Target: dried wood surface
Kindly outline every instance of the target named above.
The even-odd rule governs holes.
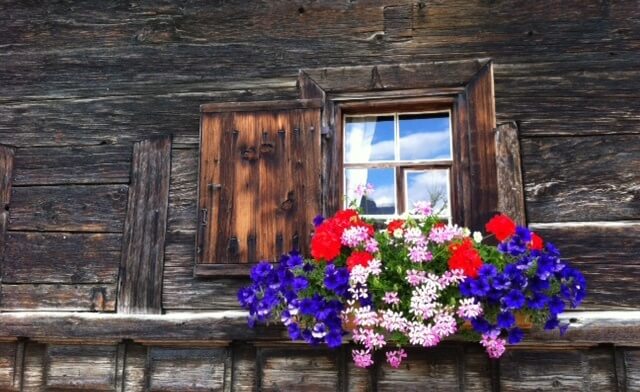
[[[500,124],[496,129],[495,139],[496,141],[496,159],[497,173],[498,195],[498,211],[505,213],[511,217],[516,222],[521,225],[526,224],[524,191],[521,168],[520,148],[518,137],[518,129],[516,123]]]
[[[117,300],[118,312],[125,313],[162,313],[162,283],[169,189],[171,137],[159,137],[134,144],[130,190],[124,229],[122,255],[118,280],[118,296]]]

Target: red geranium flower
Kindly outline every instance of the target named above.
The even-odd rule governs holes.
[[[454,243],[449,246],[449,249],[452,253],[448,263],[450,270],[458,269],[462,269],[467,277],[476,278],[478,275],[478,270],[482,267],[483,263],[479,254],[473,246],[473,242],[469,238],[465,238],[462,243]]]
[[[311,241],[311,254],[314,259],[318,261],[321,260],[331,261],[337,257],[340,253],[341,245],[340,237],[333,233],[330,225],[324,226],[324,222],[316,231]]]
[[[485,226],[487,231],[495,235],[499,241],[503,241],[511,236],[515,233],[516,229],[516,224],[507,216],[503,214],[499,214],[492,217],[489,221]]]
[[[544,245],[544,242],[542,238],[535,233],[532,233],[532,237],[529,245],[531,250],[542,250]]]
[[[355,266],[360,265],[366,268],[374,257],[370,253],[363,251],[356,251],[351,254],[346,260],[347,268],[350,272]]]
[[[390,235],[393,235],[396,230],[401,229],[403,228],[404,222],[403,220],[398,219],[392,221],[388,224],[387,229]]]

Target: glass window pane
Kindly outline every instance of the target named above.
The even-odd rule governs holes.
[[[411,209],[416,201],[429,201],[434,208],[434,212],[443,217],[451,217],[450,206],[450,187],[449,182],[450,178],[448,169],[432,169],[421,171],[406,171],[406,187],[407,209]]]
[[[396,205],[395,170],[392,168],[365,168],[361,169],[345,169],[345,187],[348,201],[355,201],[357,206],[361,207],[365,215],[392,215],[396,214]],[[356,196],[356,187],[369,184],[374,186],[374,191],[368,196],[360,197]]]
[[[400,160],[440,160],[451,159],[451,138],[449,113],[430,113],[426,114],[399,115]]]
[[[394,116],[377,116],[373,115],[362,117],[346,117],[345,124],[345,162],[350,163],[354,162],[391,161],[395,159],[394,135]]]

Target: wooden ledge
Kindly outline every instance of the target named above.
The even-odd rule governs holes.
[[[129,315],[110,313],[48,312],[14,312],[0,313],[0,340],[19,338],[27,338],[43,342],[60,341],[119,341],[127,339],[143,343],[148,342],[180,343],[185,342],[228,342],[236,340],[249,341],[288,341],[284,328],[274,326],[251,329],[247,326],[245,311],[219,311],[202,313],[175,313],[163,315]],[[572,324],[564,337],[560,337],[557,330],[551,333],[535,329],[527,332],[527,337],[524,342],[516,347],[545,346],[592,346],[605,343],[612,343],[622,346],[640,346],[640,310],[629,312],[574,312],[563,315],[561,320]]]
[[[297,109],[322,108],[322,101],[319,99],[291,99],[293,100],[269,101],[258,101],[236,102],[223,102],[202,104],[200,107],[200,111],[204,113],[209,112],[219,113],[222,112],[240,112],[255,111],[278,110],[292,110]]]

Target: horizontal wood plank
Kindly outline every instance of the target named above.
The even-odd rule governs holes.
[[[24,349],[24,343],[8,342],[6,343],[0,343],[0,389],[10,391],[20,391],[20,382],[22,367],[22,363],[17,363],[22,360],[23,351]]]
[[[53,344],[47,346],[46,357],[46,379],[45,384],[48,389],[80,390],[109,391],[116,391],[115,387],[117,356],[117,347],[113,345],[96,346],[88,345],[59,345]]]
[[[100,311],[109,312],[115,310],[115,284],[95,284],[77,285],[55,284],[2,284],[2,296],[0,300],[0,309],[4,311],[11,310],[46,310],[69,311]]]
[[[573,390],[595,390],[610,391],[616,389],[615,371],[612,350],[605,348],[588,350],[556,351],[551,354],[544,350],[508,350],[500,361],[500,391],[506,391]]]
[[[42,233],[24,232],[9,232],[6,238],[6,249],[2,281],[4,283],[115,283],[118,274],[121,246],[121,234]]]
[[[178,391],[222,391],[224,386],[225,362],[226,349],[217,348],[170,348],[152,347],[149,351],[148,357],[149,365],[148,371],[149,391],[165,392]]]
[[[128,185],[79,185],[77,186],[48,186],[14,187],[10,206],[9,229],[14,230],[45,231],[112,232],[122,232],[128,192]]]
[[[108,145],[104,146],[64,147],[22,148],[17,150],[16,159],[16,168],[14,184],[19,185],[81,184],[128,183],[131,158],[131,146],[120,145],[116,146]]]
[[[313,391],[319,391],[338,390],[338,351],[312,350],[300,348],[296,350],[260,349],[258,353],[259,378],[260,382],[258,389],[264,391],[271,391],[294,390],[303,385],[306,390]]]
[[[570,137],[548,137],[522,140],[522,154],[528,221],[533,223],[572,221],[604,221],[640,219],[640,171],[635,169],[640,166],[640,138],[635,135],[611,135],[574,138]]]

